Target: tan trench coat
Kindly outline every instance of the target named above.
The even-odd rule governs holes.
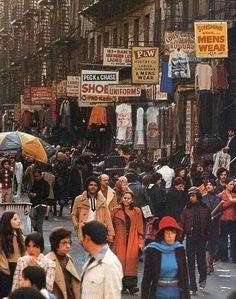
[[[63,271],[57,258],[55,253],[53,252],[49,252],[46,256],[50,259],[55,262],[56,266],[55,278],[53,290],[53,294],[55,295],[57,299],[71,299],[67,297],[66,286]],[[74,296],[74,298],[78,299],[80,295],[80,278],[78,273],[76,269],[70,256],[69,255],[69,260],[67,264],[66,268],[68,271],[72,276],[72,285]]]
[[[83,193],[75,198],[75,200],[72,212],[72,222],[74,226],[77,231],[79,241],[82,241],[82,227],[87,221],[89,213],[90,206],[89,201],[87,195],[87,191],[84,191]],[[108,232],[108,236],[112,238],[115,234],[111,218],[111,215],[106,203],[105,198],[99,194],[97,194],[96,218],[96,220],[106,225]]]

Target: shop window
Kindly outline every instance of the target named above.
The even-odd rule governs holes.
[[[125,23],[123,29],[123,45],[124,47],[128,47],[129,37],[129,24],[127,23]]]
[[[139,36],[140,32],[139,27],[139,19],[135,19],[133,25],[134,26],[133,30],[133,34],[134,46],[138,46],[139,44]]]
[[[112,35],[113,43],[113,47],[116,48],[117,48],[117,28],[114,28],[112,33],[113,37]]]
[[[149,15],[145,15],[144,18],[144,44],[145,46],[149,46],[150,41],[149,40],[150,21],[150,15],[148,14]]]
[[[89,58],[92,59],[94,58],[94,38],[92,38],[90,39],[89,48]]]
[[[98,35],[97,40],[97,57],[99,61],[101,58],[101,35]]]
[[[104,35],[104,47],[109,47],[109,32],[105,32]]]

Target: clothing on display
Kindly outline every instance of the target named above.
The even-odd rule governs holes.
[[[207,63],[198,63],[195,70],[195,90],[210,90],[213,88],[212,81],[212,75],[213,75],[212,71],[212,67]]]
[[[125,104],[121,104],[117,106],[116,107],[116,122],[117,126],[116,139],[116,143],[119,144],[132,144],[132,119],[131,112],[132,114],[131,105]]]
[[[43,128],[47,126],[51,125],[52,121],[51,117],[51,113],[50,109],[46,107],[43,107],[39,110],[38,110],[40,126],[40,128]]]
[[[61,124],[61,127],[64,128],[70,128],[70,102],[67,100],[63,100],[63,101],[60,107]]]
[[[171,78],[169,77],[168,76],[168,71],[169,65],[168,67],[169,61],[169,55],[163,55],[162,58],[161,68],[162,70],[161,80],[160,89],[161,92],[172,93],[173,91],[173,83]]]
[[[171,78],[190,78],[190,74],[189,59],[188,55],[180,49],[177,49],[171,53],[170,56],[168,66],[168,77]]]
[[[159,118],[159,109],[156,107],[149,107],[147,110],[146,114],[147,120],[147,148],[150,149],[154,148],[158,148],[160,144],[160,137]]]
[[[143,120],[144,114],[144,109],[140,107],[140,108],[137,109],[136,120],[135,136],[134,141],[134,149],[137,150],[142,150],[145,148],[144,139],[144,123],[143,125],[144,118]]]
[[[213,68],[212,71],[213,71],[212,78],[213,82],[213,86],[214,90],[227,90],[229,87],[228,78],[228,74],[224,65],[220,60]]]
[[[102,107],[96,106],[97,107],[93,107],[92,110],[89,120],[89,125],[95,124],[98,125],[107,125],[107,114],[106,107]]]

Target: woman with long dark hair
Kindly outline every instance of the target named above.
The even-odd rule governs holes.
[[[7,296],[11,290],[14,272],[16,267],[17,261],[19,257],[24,256],[25,252],[24,239],[22,232],[20,228],[21,224],[19,217],[16,212],[12,211],[7,211],[2,214],[0,221],[0,298]]]
[[[112,245],[112,250],[117,256],[122,264],[124,276],[123,281],[123,291],[128,290],[131,295],[139,291],[137,284],[138,258],[139,252],[143,247],[144,240],[143,239],[143,221],[142,214],[140,209],[134,206],[133,192],[128,191],[123,193],[121,204],[112,210],[112,218],[115,234],[114,241]]]

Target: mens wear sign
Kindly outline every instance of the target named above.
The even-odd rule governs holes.
[[[140,97],[141,95],[141,87],[134,86],[130,85],[109,85],[108,92],[110,96],[115,97]]]
[[[175,31],[173,32],[165,32],[165,45],[167,49],[171,52],[175,51],[176,49],[180,49],[189,55],[194,55],[195,51],[195,45],[194,32],[187,32],[179,31]]]
[[[103,65],[108,66],[131,66],[131,49],[127,49],[109,48],[104,48],[103,57]]]
[[[132,83],[137,84],[158,84],[159,76],[159,49],[155,47],[132,47]]]
[[[119,82],[119,72],[111,71],[107,71],[87,70],[82,70],[81,79],[81,97],[80,102],[81,104],[86,103],[93,103],[110,102],[114,101],[114,98],[110,96],[108,92],[109,84],[118,84]]]
[[[195,22],[195,35],[196,53],[196,57],[207,58],[221,58],[228,57],[228,43],[227,26],[227,22]]]

